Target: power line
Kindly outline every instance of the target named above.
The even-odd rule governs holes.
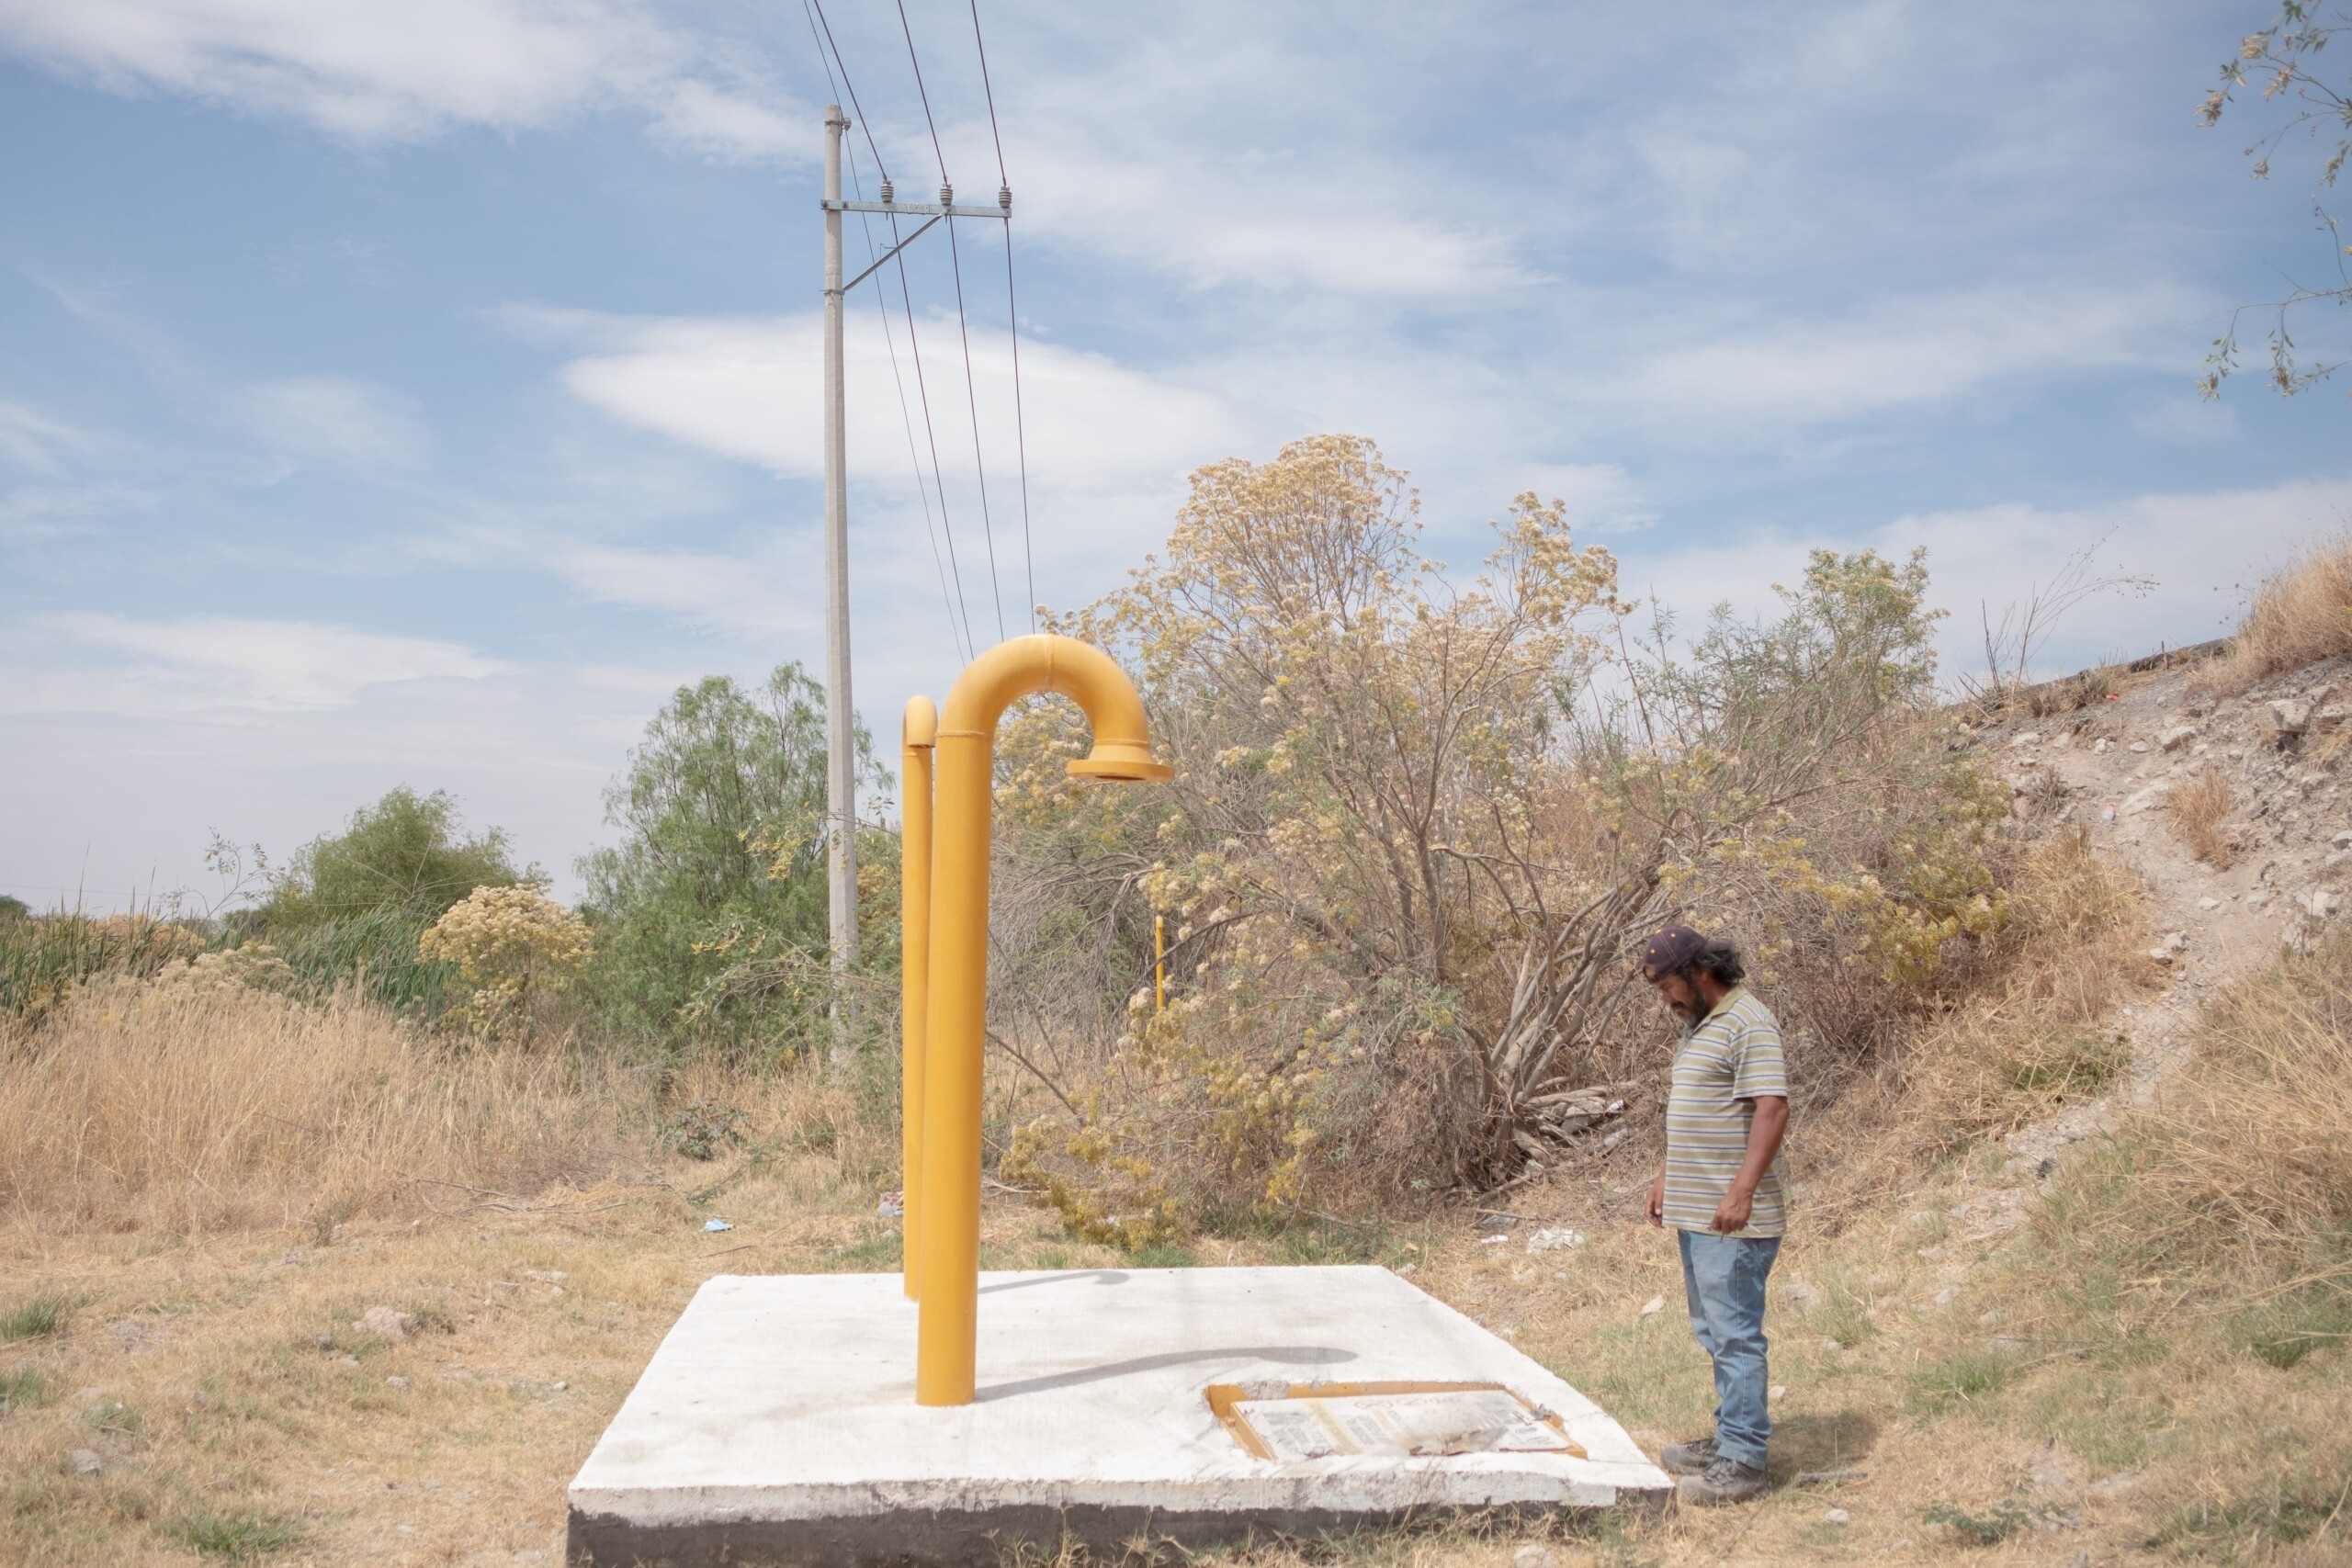
[[[876,161],[879,176],[886,183],[888,179],[887,166],[873,138],[860,106],[843,60],[831,32],[829,20],[825,17],[820,0],[806,0],[813,6],[817,19],[822,27],[826,44],[831,47],[834,62],[839,68],[842,85],[846,88],[861,132],[868,142],[870,151]]]
[[[1017,310],[1012,252],[1009,221],[1004,227],[1008,299],[1008,326],[1011,338],[1012,376],[1016,412],[1016,435],[1022,503],[1023,537],[1030,627],[1035,633],[1037,599],[1035,586],[1034,558],[1025,457],[1025,415],[1021,382]],[[1010,193],[977,1],[969,0],[976,46],[1000,175],[1000,200],[1004,203]]]
[[[910,456],[936,571],[948,613],[951,641],[956,644],[959,656],[968,660],[972,654],[968,631],[968,610],[961,605],[960,572],[951,597],[946,568],[942,559],[938,531],[933,527],[929,491],[924,488],[921,461],[914,441],[912,415],[906,400],[887,304],[878,287],[874,296],[888,349],[894,382],[910,446]],[[865,237],[870,258],[877,255],[868,216],[861,214],[861,229]],[[853,155],[850,161],[853,184],[862,200],[865,195]],[[956,636],[959,608],[962,614],[963,635]]]
[[[974,454],[993,599],[1001,639],[1007,635],[1002,614],[1001,581],[993,548],[992,519],[985,477],[985,468],[968,338],[968,321],[960,274],[960,257],[952,214],[946,220],[958,314],[959,333],[974,443]],[[940,172],[942,207],[952,206],[953,187],[920,67],[919,58],[902,0],[896,3],[912,69]]]
[[[920,456],[915,449],[911,416],[908,410],[886,303],[876,292],[877,313],[881,316],[898,394],[910,443],[910,454],[935,566],[939,568],[940,539],[932,527],[930,502],[934,491],[940,502],[939,531],[945,535],[947,573],[940,582],[948,611],[951,637],[960,657],[968,659],[975,650],[940,468],[902,255],[899,257],[899,269],[926,435],[933,460],[931,489],[925,490]],[[820,61],[831,85],[835,85],[835,65],[839,66],[841,86],[847,86],[854,110],[857,110],[861,130],[876,162],[887,199],[889,180],[871,132],[866,126],[846,69],[826,23],[822,23],[820,0],[804,0],[804,14],[809,21]],[[866,239],[870,257],[876,254],[869,219],[861,213],[861,226]],[[862,181],[856,170],[853,152],[850,162],[854,185],[863,199]],[[890,220],[894,247],[899,237],[895,215]],[[949,597],[947,576],[954,580],[953,598]]]
[[[1022,503],[1023,537],[1028,594],[1030,628],[1035,632],[1037,602],[1035,580],[1028,485],[1025,458],[1025,421],[1021,378],[1017,315],[1010,229],[1009,222],[1004,227],[1008,294],[1008,319],[1011,336],[1012,375],[1016,413],[1016,435]]]

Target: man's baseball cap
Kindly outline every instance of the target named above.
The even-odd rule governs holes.
[[[1674,924],[1662,929],[1648,939],[1644,948],[1642,961],[1645,977],[1654,980],[1661,975],[1678,968],[1695,957],[1705,944],[1705,937],[1687,925]]]

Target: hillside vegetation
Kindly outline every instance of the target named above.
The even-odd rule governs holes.
[[[1365,443],[1332,436],[1201,472],[1169,547],[1118,592],[1059,623],[1115,650],[1138,675],[1179,775],[1167,790],[1078,790],[1057,765],[1082,739],[1065,704],[1017,712],[1003,737],[984,1267],[1380,1261],[1517,1341],[1657,1445],[1704,1426],[1706,1370],[1676,1311],[1672,1252],[1637,1217],[1657,1150],[1667,1030],[1625,963],[1630,938],[1677,912],[1738,935],[1794,1037],[1796,1225],[1774,1287],[1775,1493],[1754,1509],[1554,1529],[1556,1562],[2341,1560],[2352,1459],[2341,1433],[2352,1310],[2352,752],[2351,547],[2331,546],[2264,589],[2232,649],[1950,705],[1936,694],[1923,561],[1816,555],[1772,619],[1676,631],[1619,601],[1612,563],[1532,496],[1510,509],[1483,577],[1444,575],[1418,552],[1413,493]],[[716,681],[677,694],[614,786],[618,846],[587,866],[591,899],[565,911],[445,797],[400,791],[308,850],[244,914],[0,915],[0,1558],[28,1562],[552,1562],[565,1483],[693,1288],[714,1272],[893,1269],[899,1236],[876,1201],[896,1184],[895,841],[870,826],[860,1033],[833,1063],[822,922],[820,695],[789,668],[758,694]],[[1529,1539],[1468,1524],[1344,1547],[1344,1557],[1502,1566]],[[1170,931],[1169,1007],[1148,987],[1155,914]]]

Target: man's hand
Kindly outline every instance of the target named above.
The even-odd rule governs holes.
[[[1648,1222],[1654,1226],[1662,1228],[1667,1178],[1666,1169],[1662,1167],[1654,1182],[1647,1200],[1645,1212]]]
[[[1752,1196],[1734,1189],[1719,1202],[1712,1220],[1712,1229],[1720,1234],[1731,1235],[1745,1229],[1751,1216]]]

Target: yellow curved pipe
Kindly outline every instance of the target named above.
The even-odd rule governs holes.
[[[933,758],[937,725],[936,708],[928,697],[918,695],[908,700],[902,720],[901,922],[902,974],[902,1269],[905,1296],[919,1297],[919,1245],[922,1208],[925,1012],[928,988],[933,829]]]
[[[1166,781],[1173,769],[1151,759],[1148,725],[1140,697],[1124,671],[1105,653],[1069,637],[1040,634],[1000,643],[970,664],[949,693],[937,733],[930,976],[924,1037],[922,1174],[917,1399],[925,1406],[970,1404],[975,1391],[980,1156],[993,750],[996,727],[1005,708],[1021,696],[1046,690],[1073,698],[1087,714],[1095,739],[1089,757],[1069,763],[1070,775],[1119,782]]]

